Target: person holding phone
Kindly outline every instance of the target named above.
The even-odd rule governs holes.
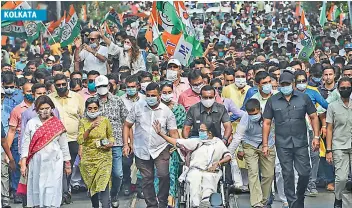
[[[112,169],[112,153],[111,149],[115,140],[113,136],[112,126],[108,118],[101,116],[102,113],[99,109],[100,106],[99,99],[95,97],[87,98],[85,105],[85,118],[80,120],[78,142],[82,147],[82,153],[80,165],[79,165],[82,177],[87,187],[90,194],[92,206],[94,208],[99,208],[99,193],[103,208],[107,208],[110,207],[109,202],[109,185]]]

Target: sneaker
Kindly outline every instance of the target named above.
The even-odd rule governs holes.
[[[331,192],[335,190],[334,185],[334,183],[330,183],[328,184],[326,189],[328,190],[326,191],[331,191]]]
[[[11,207],[8,200],[3,200],[2,203],[2,207],[5,208],[11,208]]]
[[[210,202],[208,201],[201,201],[199,207],[200,208],[210,208],[211,206]]]
[[[289,208],[289,206],[288,202],[284,202],[282,206],[282,208]]]
[[[242,186],[241,189],[242,193],[249,193],[249,189],[248,186]]]
[[[15,195],[14,198],[14,203],[17,204],[22,204],[22,197],[18,195]]]
[[[131,193],[131,186],[129,185],[124,185],[124,194],[125,196],[129,196]]]
[[[314,183],[309,183],[307,189],[306,194],[304,195],[311,197],[316,197],[318,194],[318,192],[316,188],[316,184]]]
[[[111,200],[111,204],[112,208],[118,208],[119,206],[119,201],[117,197],[112,197]]]
[[[334,208],[342,208],[342,200],[337,200],[335,197]]]

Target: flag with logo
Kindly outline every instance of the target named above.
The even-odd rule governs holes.
[[[26,37],[27,42],[31,44],[32,42],[40,37],[41,32],[45,30],[45,29],[42,24],[41,21],[24,21],[23,23],[27,37],[27,39]]]
[[[66,15],[66,11],[64,11],[64,15],[58,20],[50,24],[47,29],[51,34],[50,38],[49,39],[49,44],[51,45],[57,43],[55,42],[60,42],[60,33],[62,28],[64,27],[65,23]]]
[[[66,18],[65,23],[63,27],[60,32],[61,37],[60,41],[61,45],[61,47],[64,47],[72,43],[76,37],[80,35],[80,24],[77,13],[76,12],[72,4],[70,7],[69,13]]]
[[[322,5],[320,13],[319,23],[323,28],[326,22],[327,22],[326,13],[326,3],[328,2],[324,1],[323,0],[323,5]]]
[[[304,11],[302,11],[300,22],[299,31],[299,41],[296,46],[296,57],[301,60],[308,60],[310,56],[313,52],[315,47],[315,41],[311,33],[311,29],[308,20],[306,19]]]
[[[296,2],[296,6],[295,15],[297,17],[301,16],[303,10],[301,6],[301,2]]]
[[[26,39],[27,38],[27,34],[24,26],[22,21],[18,21],[1,28],[1,35],[3,35],[15,37]]]
[[[338,17],[339,19],[340,14],[342,11],[338,6],[333,3],[331,3],[331,6],[329,12],[327,16],[327,19],[330,21],[335,21]]]
[[[121,15],[120,15],[111,7],[110,6],[110,11],[106,14],[104,19],[107,20],[111,21],[112,22],[118,26],[119,30],[122,30],[123,29],[122,22],[120,22],[121,20]]]
[[[159,55],[163,55],[166,51],[165,45],[162,39],[162,37],[158,29],[158,25],[153,21],[153,17],[151,16],[150,16],[148,22],[148,28],[146,32],[145,36],[149,44],[153,46],[156,50],[158,54]]]

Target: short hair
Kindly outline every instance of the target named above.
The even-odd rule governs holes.
[[[87,99],[85,103],[85,109],[86,109],[89,107],[87,106],[93,103],[97,104],[98,107],[100,107],[99,100],[97,97],[91,97]]]
[[[152,74],[146,71],[141,71],[138,77],[139,82],[142,82],[140,81],[144,78],[150,78],[152,81],[153,77]]]
[[[61,74],[56,74],[54,77],[54,83],[55,83],[60,80],[65,80],[67,83],[67,79],[65,75]]]
[[[83,75],[82,72],[75,71],[71,73],[70,78],[71,80],[73,76],[79,74],[83,79]]]
[[[107,74],[106,77],[110,80],[114,80],[117,84],[119,81],[119,77],[118,73],[110,73],[112,74]]]
[[[126,77],[125,83],[127,84],[128,83],[132,83],[135,82],[138,86],[139,82],[138,78],[134,75],[129,75],[131,76]]]
[[[63,68],[61,64],[56,64],[52,66],[52,71],[63,71]]]
[[[317,75],[318,76],[322,76],[323,72],[323,68],[322,64],[318,63],[315,63],[315,65],[314,63],[310,69],[310,74],[313,76]]]
[[[210,82],[211,87],[212,86],[216,83],[220,83],[218,84],[222,85],[222,83],[220,79],[218,78],[213,78]]]
[[[52,100],[47,95],[43,95],[39,97],[35,100],[35,106],[34,104],[36,111],[38,111],[40,106],[44,104],[49,104],[49,106],[53,109],[55,109],[55,106]]]
[[[273,73],[275,71],[280,70],[280,68],[276,66],[272,66],[269,70],[269,73]]]
[[[295,82],[296,80],[297,82],[298,76],[302,76],[303,75],[307,81],[307,75],[305,71],[301,70],[297,70],[297,72],[296,70],[294,74],[295,78]]]
[[[338,84],[338,88],[339,88],[342,82],[350,82],[352,85],[351,79],[348,77],[343,77],[339,80]]]
[[[78,84],[81,88],[82,86],[82,80],[77,78],[73,78],[75,79],[71,79],[69,85],[71,90],[72,89],[75,88]]]
[[[11,65],[7,63],[2,63],[1,66],[2,69],[4,67],[7,66],[11,67]]]
[[[161,84],[160,87],[161,92],[163,88],[168,87],[170,87],[173,91],[173,84],[168,82],[165,82]]]
[[[200,92],[201,95],[203,91],[213,91],[215,96],[215,89],[210,85],[207,85],[203,86]]]
[[[24,77],[20,77],[22,78],[16,78],[16,86],[19,87],[24,86],[27,81]]]
[[[300,61],[296,60],[291,62],[290,62],[289,66],[292,67],[296,65],[300,65],[301,69],[302,67],[302,63]]]
[[[51,90],[51,86],[55,83],[54,82],[53,80],[49,80],[45,82],[45,86],[47,91],[50,91]]]
[[[202,74],[200,70],[191,70],[188,75],[188,81],[191,82],[193,80],[195,80],[199,78],[200,77],[202,77]]]
[[[265,79],[266,77],[270,76],[268,72],[265,71],[262,71],[258,72],[255,76],[255,82],[259,84],[261,80]]]
[[[146,89],[146,93],[148,91],[154,90],[157,90],[158,93],[160,93],[160,89],[158,84],[154,82],[151,82],[151,83],[147,85]]]
[[[50,73],[45,69],[37,69],[34,73],[34,77],[37,79],[46,79],[44,78],[50,76]]]
[[[131,69],[127,66],[120,66],[118,71],[125,70],[131,71]]]
[[[35,65],[37,68],[39,66],[37,62],[33,61],[29,61],[26,65],[26,67],[30,66],[31,65]]]
[[[35,93],[37,89],[44,88],[46,89],[46,85],[44,84],[36,83],[33,85],[32,86],[31,90],[33,94]]]
[[[5,84],[10,84],[15,83],[15,74],[13,72],[7,71],[5,72],[3,72],[1,77],[2,79],[2,83]]]
[[[25,71],[23,75],[24,76],[33,76],[33,72],[31,71]]]
[[[213,77],[217,77],[223,74],[223,72],[221,71],[213,71]]]
[[[335,75],[336,73],[333,66],[329,64],[326,65],[323,65],[323,72],[322,70],[323,74],[325,70],[332,69],[334,72]]]
[[[247,112],[252,112],[258,109],[260,110],[260,102],[256,99],[250,98],[252,99],[250,99],[246,102],[245,107]]]
[[[87,73],[87,77],[89,77],[91,75],[95,75],[100,76],[100,73],[99,72],[95,70],[92,70]]]
[[[275,74],[271,73],[269,73],[271,80],[276,80],[274,81],[278,82],[278,80]]]

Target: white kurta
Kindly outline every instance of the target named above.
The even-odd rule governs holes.
[[[32,207],[36,206],[43,207],[60,207],[62,196],[63,162],[70,160],[70,157],[68,145],[66,137],[66,132],[57,137],[34,155],[30,161],[28,167],[27,194],[27,206]],[[42,126],[42,123],[38,117],[34,117],[28,122],[25,130],[23,146],[21,150],[21,159],[24,157],[28,157],[29,145],[34,134],[38,128]]]

